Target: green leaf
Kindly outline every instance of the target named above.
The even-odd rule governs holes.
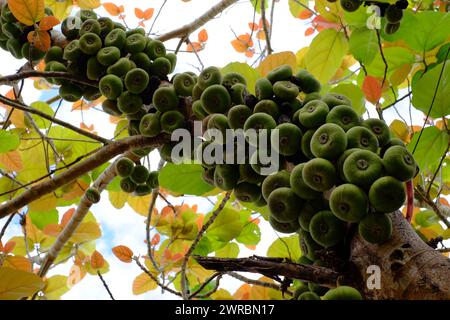
[[[422,227],[428,227],[436,223],[439,223],[440,220],[436,213],[430,210],[425,210],[427,211],[422,211],[416,214],[415,217],[415,223],[421,226]]]
[[[377,54],[378,49],[378,45],[377,38],[375,30],[370,30],[366,28],[362,28],[360,29],[356,29],[351,33],[349,41],[349,47],[350,53],[352,53],[355,59],[365,64],[369,64],[373,61]]]
[[[369,17],[376,13],[372,13],[368,12],[368,7],[364,6],[360,6],[359,9],[353,12],[343,11],[343,16],[346,23],[347,24],[358,28],[362,28],[367,26],[367,22]]]
[[[53,116],[54,112],[52,108],[48,104],[44,102],[39,101],[31,104],[31,107],[44,113],[48,115]],[[50,121],[39,116],[33,114],[32,117],[39,129],[45,129],[49,127],[50,123]]]
[[[262,13],[261,12],[261,6],[262,0],[250,0],[250,2],[255,9],[258,14]],[[267,10],[268,6],[267,0],[263,0],[266,1],[264,5]]]
[[[405,42],[413,49],[422,55],[422,53],[431,50],[440,45],[448,38],[448,30],[450,30],[450,13],[445,13],[434,11],[426,11],[414,12],[410,10],[404,10],[404,16],[402,19],[399,30],[391,36],[384,35],[384,37],[390,41],[394,41],[401,40]]]
[[[45,226],[49,225],[50,224],[58,224],[59,218],[58,210],[54,209],[44,212],[37,212],[31,211],[28,213],[33,224],[40,229],[43,230]]]
[[[260,242],[261,238],[261,233],[260,228],[257,224],[247,221],[242,230],[241,233],[236,239],[239,243],[246,245],[256,245]]]
[[[274,241],[267,251],[267,256],[270,257],[286,258],[292,261],[296,261],[300,258],[301,254],[299,243],[299,235],[293,235],[288,237],[280,238]]]
[[[324,83],[329,81],[333,77],[340,66],[348,48],[348,42],[343,32],[339,32],[334,29],[325,29],[318,34],[313,40],[307,53],[306,54],[305,59],[306,69],[314,75],[320,82]]]
[[[169,163],[159,172],[159,178],[160,186],[173,192],[200,196],[214,189],[214,188],[202,180],[202,175],[203,169],[201,165],[193,164],[173,164]]]
[[[306,0],[289,0],[289,8],[291,13],[294,18],[298,18],[300,13],[301,12],[306,9],[307,10],[305,7],[308,7],[308,1]]]
[[[220,213],[212,225],[208,229],[206,233],[208,237],[214,239],[218,241],[227,242],[232,240],[239,236],[243,229],[243,225],[240,219],[240,215],[239,211],[229,207],[225,207]],[[209,213],[205,218],[205,223],[212,216]]]
[[[4,193],[17,188],[19,187],[19,184],[18,184],[6,177],[1,177],[0,180],[0,187],[1,193]],[[0,202],[2,202],[6,200],[8,200],[14,196],[15,192],[11,192],[13,193],[6,194],[2,196],[0,196]]]
[[[195,255],[205,256],[209,254],[210,253],[217,251],[225,247],[228,243],[228,242],[219,241],[205,235],[199,242],[194,252]]]
[[[247,82],[247,87],[250,93],[254,94],[255,92],[255,86],[256,80],[261,77],[260,76],[259,72],[245,63],[235,62],[233,62],[226,65],[226,66],[221,69],[222,74],[224,75],[228,73],[235,72],[239,73],[243,76],[244,76]]]
[[[57,275],[56,275],[47,279],[46,287],[45,287],[44,291],[45,295],[48,300],[59,300],[63,294],[64,294],[69,291],[69,289],[67,285],[67,276]]]
[[[342,83],[331,89],[330,92],[332,92],[342,94],[348,97],[352,102],[352,106],[355,111],[360,115],[361,115],[366,111],[365,102],[365,97],[360,87],[354,84],[350,83]]]
[[[449,142],[449,137],[447,133],[433,126],[424,129],[421,137],[413,154],[416,161],[419,166],[420,170],[422,171],[435,165],[440,159],[446,150]],[[413,137],[411,141],[408,145],[408,151],[413,152],[415,146],[418,140],[420,132],[416,132]]]
[[[253,203],[246,203],[244,204],[246,208],[258,213],[260,213],[263,218],[268,221],[269,216],[270,212],[268,206],[259,207],[257,206]]]
[[[235,242],[230,242],[224,247],[216,251],[215,254],[216,257],[229,258],[237,258],[240,250],[238,244],[234,243]]]
[[[18,135],[14,133],[12,133],[8,131],[1,130],[0,133],[0,153],[5,153],[11,151],[16,150],[20,143],[20,139]]]
[[[400,47],[388,47],[383,49],[383,53],[386,60],[388,66],[387,73],[388,77],[395,71],[401,67],[406,64],[410,64],[414,63],[415,59],[414,55],[410,50]],[[372,62],[368,65],[366,65],[366,69],[369,75],[377,77],[383,77],[385,70],[385,64],[382,58],[381,53],[377,49],[376,55]]]
[[[414,82],[412,89],[412,102],[415,108],[422,111],[426,114],[428,113],[430,108],[432,107],[430,114],[431,118],[438,118],[446,116],[450,114],[450,104],[449,100],[450,94],[450,60],[447,60],[446,64],[443,63],[426,72],[418,81]],[[441,72],[442,74],[439,84],[439,87],[437,87]]]

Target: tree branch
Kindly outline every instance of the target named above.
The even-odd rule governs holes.
[[[21,80],[33,77],[46,78],[55,78],[67,80],[76,83],[93,87],[98,87],[98,82],[79,77],[69,73],[65,72],[50,71],[26,70],[27,71],[22,71],[15,74],[6,76],[0,77],[0,85],[11,85],[15,82]]]
[[[80,134],[87,137],[100,142],[104,144],[108,144],[112,142],[109,140],[82,129],[63,121],[49,115],[39,110],[30,107],[20,102],[12,100],[0,94],[0,102],[22,111],[37,115],[52,122],[60,125]]]
[[[337,283],[346,283],[343,275],[330,269],[317,266],[299,264],[288,262],[283,262],[261,259],[255,256],[247,258],[222,258],[210,257],[194,256],[194,259],[204,268],[208,270],[214,270],[220,272],[243,272],[258,273],[269,277],[282,276],[292,279],[296,279],[313,282],[328,287],[336,287]]]
[[[161,135],[154,138],[148,138],[141,136],[135,136],[120,140],[103,147],[96,152],[93,156],[77,164],[61,174],[39,184],[35,185],[28,190],[11,200],[0,206],[0,219],[4,218],[10,214],[17,211],[31,202],[38,199],[44,195],[50,193],[67,184],[73,181],[80,176],[93,170],[102,164],[108,161],[118,155],[130,150],[148,147],[157,147],[169,140],[167,135]]]
[[[189,259],[199,243],[207,229],[211,226],[217,217],[223,209],[230,198],[232,193],[227,192],[225,196],[216,210],[215,209],[208,221],[203,225],[197,236],[194,240],[184,257],[181,268],[181,286],[182,290],[181,291],[183,295],[183,299],[188,299],[188,291],[186,275],[186,270]]]
[[[243,276],[235,272],[229,272],[225,274],[228,275],[236,279],[249,284],[269,288],[280,291],[283,291],[282,286],[274,283],[271,283],[258,280],[251,279]],[[292,292],[286,289],[285,293],[291,296],[292,296]]]
[[[185,38],[194,31],[204,25],[209,21],[228,7],[237,2],[239,0],[223,0],[212,7],[202,15],[196,19],[192,22],[174,30],[168,32],[164,34],[157,37],[156,39],[164,42],[175,38]]]
[[[272,47],[271,46],[271,35],[269,31],[268,27],[266,23],[265,0],[262,0],[261,3],[261,16],[263,27],[264,32],[265,34],[267,46],[267,52],[269,56],[273,51]]]
[[[109,287],[103,277],[100,271],[97,271],[97,273],[102,283],[105,288],[111,299],[111,300],[115,300],[114,296],[113,296],[111,291]]]

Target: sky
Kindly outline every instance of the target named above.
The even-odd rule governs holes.
[[[145,237],[145,219],[126,206],[123,210],[114,209],[105,195],[99,204],[93,206],[92,211],[100,224],[103,235],[97,242],[97,249],[110,264],[110,270],[104,277],[116,299],[172,299],[177,297],[167,293],[163,295],[157,290],[138,296],[133,296],[131,286],[134,278],[142,272],[135,264],[125,264],[120,262],[112,255],[111,248],[118,245],[127,245],[136,253],[146,253],[146,246],[143,241]],[[222,14],[205,25],[209,38],[205,49],[198,54],[205,66],[213,65],[221,67],[232,61],[248,62],[247,58],[234,50],[230,43],[234,39],[233,30],[238,34],[249,32],[248,24],[253,19],[253,9],[249,1],[243,0],[225,10]],[[272,46],[275,52],[286,51],[296,51],[309,44],[313,37],[305,37],[304,32],[309,26],[304,20],[294,19],[289,11],[287,0],[282,0],[277,3],[274,16]],[[166,5],[154,27],[154,31],[161,34],[190,22],[219,0],[193,0],[189,2],[178,0],[168,0]],[[108,139],[113,137],[114,128],[102,112],[93,110],[88,112],[70,111],[72,105],[64,103],[57,117],[78,126],[82,121],[89,125],[94,124],[96,130]],[[62,299],[110,299],[97,277],[87,275],[83,280],[64,295]],[[137,0],[118,1],[113,0],[117,4],[125,4],[127,23],[131,26],[138,25],[134,15],[134,7],[144,9],[151,7],[158,9],[164,1],[160,0],[145,1]],[[262,232],[262,240],[255,252],[241,247],[240,257],[254,254],[265,255],[268,247],[278,237],[265,221],[260,224]],[[45,100],[54,96],[56,92],[42,92],[35,89],[32,81],[27,81],[23,90],[25,102],[29,104],[40,99]],[[25,61],[17,61],[5,52],[1,52],[0,75],[14,74]],[[194,54],[180,52],[176,72],[185,71],[196,71],[199,66],[197,58]],[[211,209],[210,203],[204,199],[186,197],[181,199],[171,199],[174,204],[183,202],[189,204],[199,204],[199,212],[206,213]],[[227,277],[222,283],[226,283],[225,288],[232,293],[242,284],[238,281]],[[56,274],[68,274],[72,263],[67,263],[51,270],[49,276]],[[14,224],[10,226],[4,239],[21,233],[16,218]],[[398,116],[393,109],[386,112],[385,117],[388,124]],[[178,40],[166,42],[166,47],[173,50],[177,47]],[[152,169],[156,169],[158,159],[156,155],[152,157]],[[405,111],[407,105],[406,101],[398,106]],[[5,94],[9,88],[0,87],[1,94]],[[193,33],[191,41],[196,41],[197,32]],[[418,113],[413,116],[420,121],[422,115]],[[106,15],[105,10],[99,9],[99,15]],[[375,116],[374,108],[369,108],[370,113]],[[162,203],[157,203],[157,207],[161,208]],[[5,221],[0,221],[1,227]]]

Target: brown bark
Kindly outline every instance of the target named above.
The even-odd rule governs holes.
[[[363,282],[364,294],[367,299],[450,299],[450,260],[437,251],[427,245],[414,231],[400,212],[391,213],[394,231],[392,239],[381,245],[370,245],[358,236],[354,237],[351,246],[351,260],[360,272]],[[367,267],[371,265],[378,265],[381,270],[381,288],[370,290],[365,284],[370,275],[366,273]]]
[[[338,284],[347,284],[358,288],[366,298],[371,300],[388,299],[416,299],[443,300],[450,299],[450,260],[437,251],[427,245],[415,232],[400,212],[391,213],[394,231],[391,240],[381,245],[371,245],[356,235],[352,241],[351,246],[350,267],[346,274],[341,274],[330,269],[272,260],[254,258],[223,259],[212,257],[196,257],[197,261],[206,269],[224,272],[236,271],[258,273],[272,277],[277,275],[289,278],[315,282],[328,287],[333,287]],[[376,265],[381,269],[380,280],[380,289],[369,289],[366,283],[371,274],[367,274],[367,268],[372,265]],[[354,270],[355,274],[351,274],[349,270]]]

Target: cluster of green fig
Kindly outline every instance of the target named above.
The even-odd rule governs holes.
[[[400,22],[403,16],[403,10],[407,8],[409,4],[407,0],[399,0],[394,4],[390,4],[386,2],[371,1],[351,0],[340,0],[341,7],[348,12],[353,12],[359,9],[361,5],[369,6],[370,5],[374,5],[378,7],[380,16],[386,18],[386,23],[384,29],[387,34],[393,34],[398,30],[400,26]],[[330,2],[335,2],[338,0],[327,0]]]
[[[115,164],[115,169],[118,176],[121,177],[120,186],[123,191],[127,193],[132,193],[137,196],[144,196],[150,194],[154,188],[155,189],[159,186],[158,175],[159,175],[158,171],[154,171],[150,172],[145,166],[139,164],[135,164],[132,160],[126,157],[121,157]]]
[[[45,57],[46,71],[57,71],[68,72],[77,76],[98,82],[98,88],[89,86],[84,87],[64,79],[49,79],[54,83],[60,85],[59,92],[61,97],[67,101],[73,102],[83,98],[89,101],[98,99],[103,95],[106,99],[102,105],[103,110],[109,114],[116,116],[126,115],[130,120],[139,120],[149,111],[144,105],[150,105],[153,93],[163,80],[167,80],[167,75],[175,69],[176,57],[173,53],[167,53],[164,44],[158,40],[147,37],[144,29],[140,28],[129,30],[119,23],[113,22],[110,18],[104,17],[98,18],[95,12],[88,10],[81,10],[77,16],[67,18],[62,22],[61,31],[70,42],[63,48],[56,46],[50,48]]]
[[[4,50],[10,52],[13,57],[17,59],[26,59],[33,62],[37,62],[43,59],[46,53],[42,51],[30,44],[27,38],[29,32],[34,31],[34,26],[27,26],[19,22],[15,17],[9,8],[7,2],[1,7],[0,22],[1,26],[0,31],[0,47]],[[54,15],[50,9],[46,8],[45,13],[46,17]]]
[[[294,294],[294,299],[301,300],[362,300],[362,297],[359,291],[352,287],[346,286],[339,286],[333,289],[330,289],[312,284],[307,285],[302,282],[297,288]]]

